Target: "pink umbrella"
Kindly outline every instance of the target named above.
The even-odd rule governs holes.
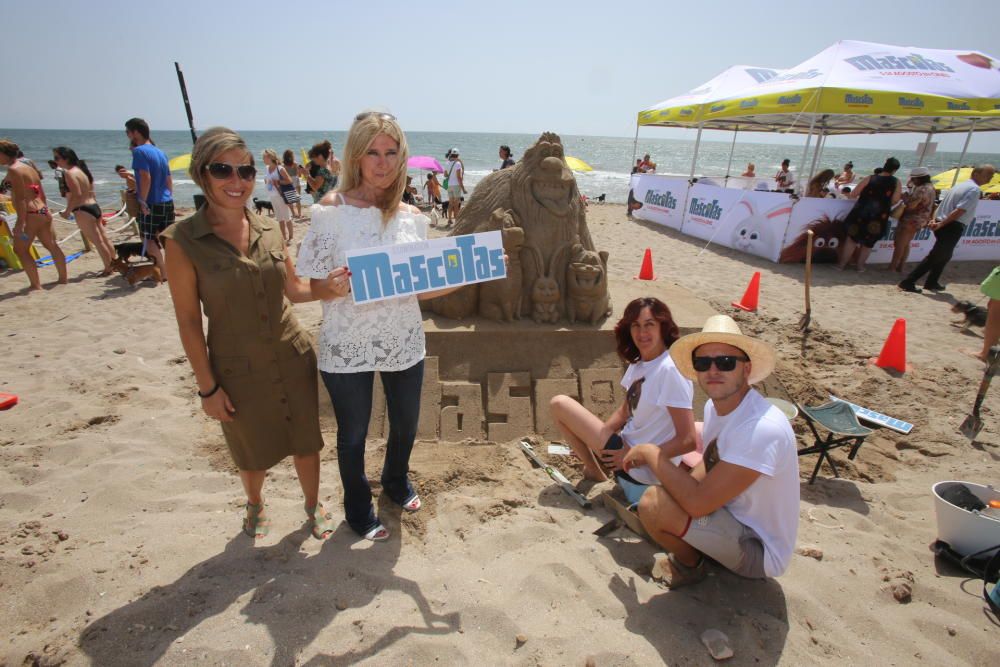
[[[430,156],[413,156],[408,159],[407,164],[408,168],[418,169],[432,171],[438,173],[443,173],[444,171],[440,163],[434,158]]]

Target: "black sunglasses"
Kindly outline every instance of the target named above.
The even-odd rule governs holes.
[[[366,118],[370,117],[375,116],[383,120],[388,120],[393,121],[397,120],[395,116],[389,113],[384,112],[372,111],[368,111],[360,113],[355,117],[355,121],[360,121]]]
[[[713,363],[720,372],[729,372],[735,369],[737,362],[747,362],[751,360],[745,356],[726,355],[714,356],[696,356],[692,354],[692,364],[696,372],[705,372],[709,371]]]
[[[226,163],[214,162],[207,165],[206,169],[211,176],[219,180],[225,180],[231,177],[235,170],[240,179],[247,181],[253,181],[257,172],[254,166],[250,165],[234,165]]]

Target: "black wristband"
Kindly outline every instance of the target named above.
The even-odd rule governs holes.
[[[212,389],[205,393],[203,393],[199,390],[197,392],[198,396],[204,399],[212,396],[219,390],[221,385],[217,382]]]

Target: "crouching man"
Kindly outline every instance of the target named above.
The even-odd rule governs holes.
[[[705,555],[744,578],[777,577],[786,570],[795,544],[799,512],[799,474],[794,434],[784,414],[750,386],[765,379],[775,367],[775,353],[767,343],[743,335],[733,318],[719,314],[708,319],[702,331],[679,338],[669,351],[680,374],[697,382],[710,399],[704,407],[703,440],[706,444],[702,462],[688,472],[672,463],[655,445],[642,444],[630,450],[623,461],[625,470],[645,465],[652,469],[662,485],[648,488],[639,502],[638,515],[649,534],[668,551],[669,572],[663,572],[668,586],[673,589],[705,578]]]

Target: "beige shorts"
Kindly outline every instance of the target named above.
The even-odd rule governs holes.
[[[449,201],[460,202],[462,195],[462,191],[461,186],[456,185],[454,186],[449,186],[448,191],[447,189]]]
[[[752,529],[739,522],[727,509],[723,507],[708,515],[697,519],[690,519],[687,529],[680,537],[683,541],[738,575],[748,578],[766,578],[763,562],[764,551],[762,542],[758,534]]]

